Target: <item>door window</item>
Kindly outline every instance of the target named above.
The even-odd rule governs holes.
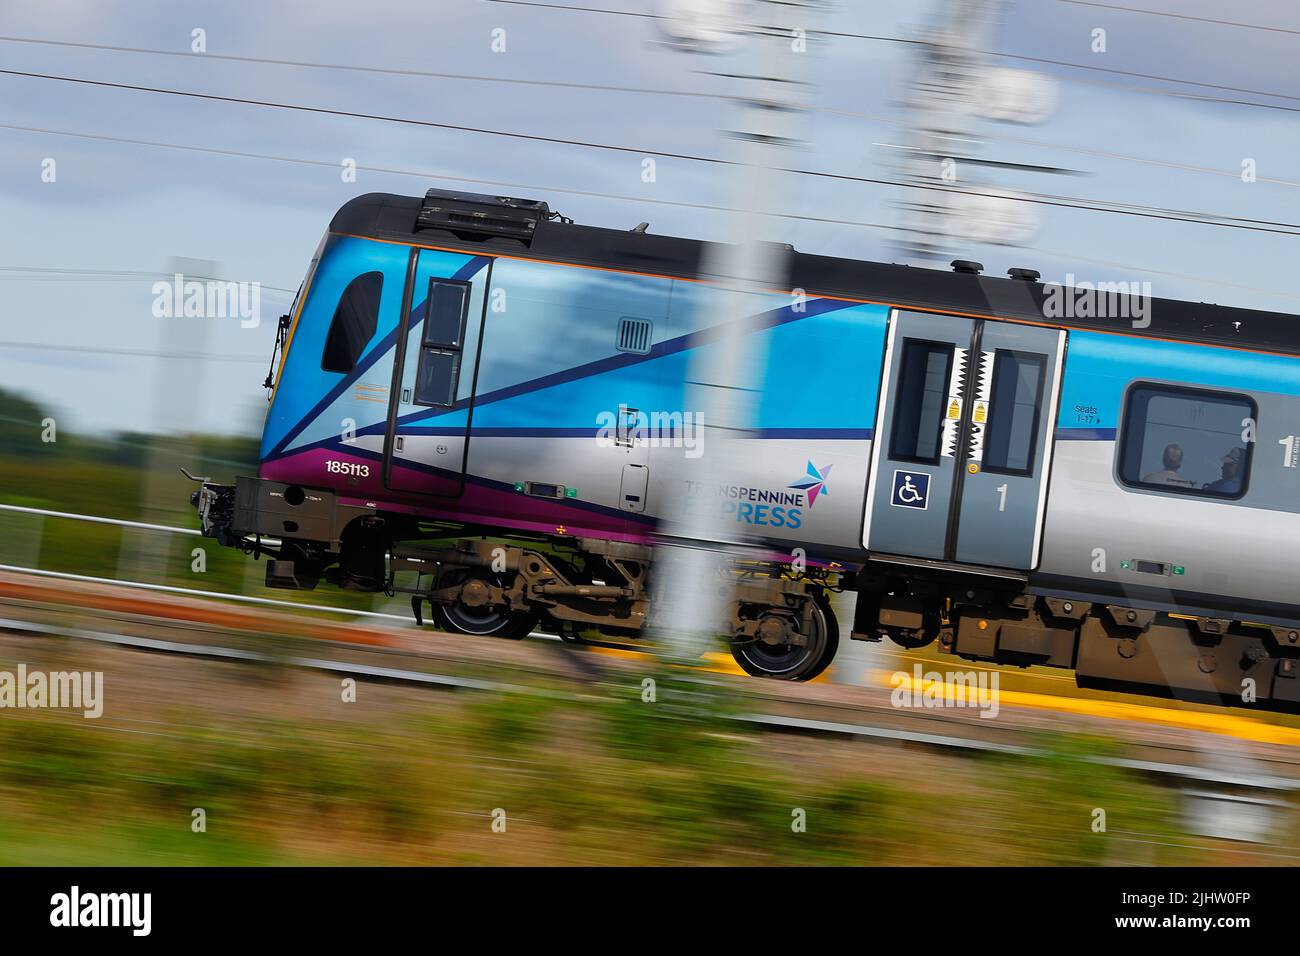
[[[906,339],[901,355],[889,457],[894,460],[936,465],[940,459],[942,426],[946,416],[947,388],[954,351],[953,344]]]
[[[984,471],[1015,475],[1030,475],[1033,470],[1039,419],[1039,412],[1045,377],[1046,355],[1005,350],[996,350],[995,355],[984,454]]]
[[[455,404],[460,371],[468,305],[468,284],[431,278],[426,302],[426,313],[415,385],[415,403],[424,405],[449,407]]]

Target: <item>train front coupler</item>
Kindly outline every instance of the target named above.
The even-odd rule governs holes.
[[[237,546],[240,538],[233,529],[236,490],[235,485],[217,483],[204,476],[193,475],[182,466],[179,470],[189,479],[199,484],[200,488],[191,494],[190,501],[197,511],[200,519],[200,531],[203,536],[216,539],[223,546]]]
[[[313,589],[326,569],[332,569],[331,579],[342,586],[373,591],[383,589],[383,559],[389,536],[385,518],[377,514],[374,507],[343,502],[334,490],[241,476],[232,484],[220,484],[180,469],[201,487],[190,497],[200,516],[202,535],[257,557],[269,557],[266,581],[268,588]]]

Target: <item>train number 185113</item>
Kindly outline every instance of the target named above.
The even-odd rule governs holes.
[[[330,473],[348,475],[356,477],[368,477],[370,473],[369,465],[335,460],[326,460],[326,471]]]

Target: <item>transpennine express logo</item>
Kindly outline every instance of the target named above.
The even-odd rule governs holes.
[[[832,466],[828,465],[818,469],[809,459],[806,466],[806,474],[797,481],[786,487],[803,490],[807,493],[808,506],[811,510],[819,494],[827,494],[826,481]]]
[[[717,486],[716,493],[724,517],[733,518],[740,524],[794,530],[802,525],[804,508],[810,509],[819,496],[827,493],[826,484],[832,465],[817,467],[808,459],[805,474],[796,481],[780,489],[771,487],[765,488],[726,484]],[[705,485],[697,481],[687,481],[683,508],[689,510],[710,499]]]

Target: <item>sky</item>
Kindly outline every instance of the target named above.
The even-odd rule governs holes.
[[[287,308],[330,217],[350,197],[375,190],[418,195],[431,186],[540,198],[581,223],[626,228],[647,219],[653,232],[734,241],[740,217],[700,206],[731,206],[736,199],[731,168],[660,156],[654,183],[642,181],[643,154],[735,155],[731,78],[747,54],[686,52],[664,43],[649,0],[540,0],[632,14],[562,10],[496,0],[321,0],[312,4],[119,0],[8,0],[0,10],[0,68],[412,119],[631,147],[625,152],[0,74],[0,388],[22,392],[72,430],[258,433],[276,316]],[[990,189],[1283,223],[1300,222],[1300,70],[1300,7],[1284,0],[1119,0],[1113,5],[1072,0],[1010,0],[980,47],[984,65],[1034,71],[1048,78],[1056,108],[1033,126],[972,116],[970,154],[1015,168],[959,166],[959,175]],[[1019,246],[956,238],[945,242],[940,260],[918,260],[900,246],[901,203],[915,199],[914,189],[779,173],[761,198],[764,238],[792,243],[799,251],[940,267],[947,258],[977,259],[994,275],[1014,265],[1039,269],[1045,279],[1150,280],[1156,295],[1299,313],[1295,236],[1037,205],[1038,226]],[[897,181],[914,114],[907,104],[919,61],[915,37],[948,21],[955,0],[839,0],[824,7],[802,73],[808,84],[795,168]],[[153,285],[179,264],[185,271],[262,284],[262,323],[157,317]],[[189,54],[194,30],[203,29],[208,56],[90,49],[91,44]],[[219,59],[214,55],[331,64],[332,68]],[[360,166],[354,183],[341,175],[346,158]],[[1244,160],[1253,160],[1257,181],[1242,182]],[[1096,29],[1106,30],[1106,52],[1093,51]],[[494,30],[505,30],[505,51],[493,52]]]

